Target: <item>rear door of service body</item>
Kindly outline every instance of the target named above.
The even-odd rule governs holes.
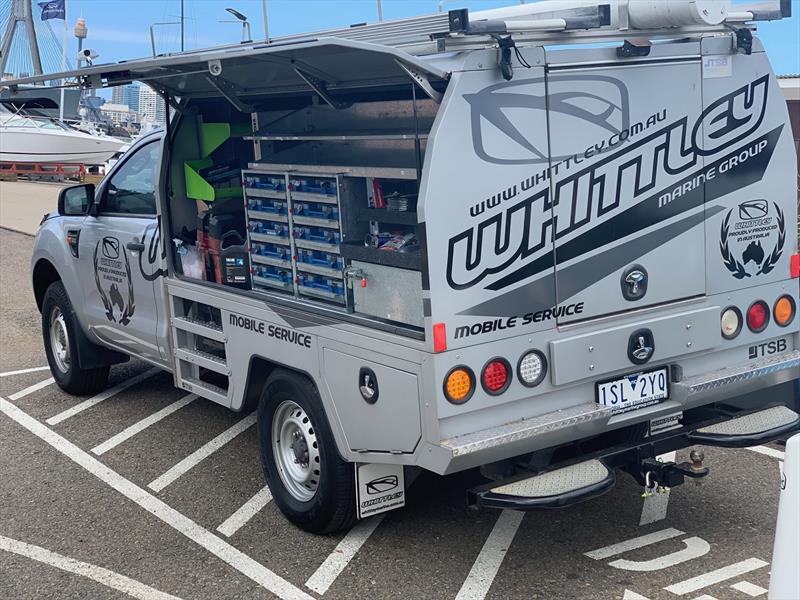
[[[668,56],[638,63],[618,59],[613,50],[594,52],[599,61],[589,65],[582,61],[549,64],[548,77],[551,160],[550,192],[552,200],[559,324],[704,295],[706,291],[705,264],[704,154],[695,145],[695,129],[700,126],[703,107],[700,56]],[[700,44],[683,44],[698,51]]]

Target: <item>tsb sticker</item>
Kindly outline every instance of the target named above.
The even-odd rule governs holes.
[[[782,254],[785,241],[785,222],[784,215],[777,203],[760,198],[740,203],[736,208],[729,210],[722,223],[720,234],[720,249],[724,264],[734,278],[743,279],[770,273],[776,265]]]
[[[402,465],[370,464],[356,465],[356,477],[358,518],[365,518],[369,516],[405,506],[405,498],[404,473]]]
[[[784,338],[775,340],[751,346],[748,349],[749,359],[755,359],[781,353],[786,351],[788,347],[787,339]]]

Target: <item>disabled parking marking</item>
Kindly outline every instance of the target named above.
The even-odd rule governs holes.
[[[385,515],[380,515],[360,521],[350,530],[326,559],[306,582],[305,586],[323,596],[336,579],[344,570],[359,550],[382,521]]]
[[[500,515],[456,597],[456,600],[483,600],[487,594],[515,536],[524,516],[523,512],[511,510],[503,510]]]
[[[91,450],[92,453],[99,456],[107,452],[131,438],[145,429],[183,408],[199,397],[195,394],[189,394],[158,411],[132,425]]]
[[[679,536],[685,533],[673,528],[665,529],[610,545],[602,548],[585,553],[584,555],[595,560],[602,560],[628,551],[637,549]]]
[[[701,538],[697,537],[691,537],[681,541],[686,547],[681,550],[649,560],[643,561],[620,559],[610,562],[608,565],[614,568],[638,572],[648,572],[660,570],[702,557],[710,551],[710,544]]]
[[[42,563],[86,578],[141,600],[181,600],[177,597],[160,591],[154,588],[125,576],[99,566],[77,560],[51,551],[44,548],[16,540],[0,535],[0,550],[19,555]]]
[[[666,587],[664,589],[676,595],[683,595],[698,591],[704,588],[739,576],[766,566],[770,564],[762,560],[755,558],[751,558],[746,560],[706,573]]]
[[[13,376],[36,372],[47,370],[49,370],[50,366],[43,366],[41,367],[28,368],[11,371],[0,373],[0,378],[8,377]]]
[[[49,378],[49,379],[39,382],[9,396],[9,400],[15,401],[33,393],[42,389],[54,383],[54,378]]]
[[[233,535],[272,500],[272,496],[268,486],[265,486],[252,497],[217,528],[217,531],[228,537]]]
[[[112,387],[95,396],[84,401],[75,406],[47,419],[46,423],[50,425],[56,425],[110,398],[120,392],[141,382],[150,377],[163,371],[158,368],[152,368]],[[16,400],[11,395],[10,400]]]
[[[247,416],[188,456],[150,483],[147,486],[158,493],[202,461],[256,423],[256,414],[252,413]]]
[[[157,518],[232,567],[283,600],[313,600],[313,597],[212,533],[144,489],[138,486],[75,445],[65,438],[32,417],[7,400],[0,398],[0,411],[39,438],[106,484]]]

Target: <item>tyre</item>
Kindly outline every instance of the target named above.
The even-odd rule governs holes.
[[[77,342],[78,326],[69,298],[63,285],[59,280],[49,286],[45,294],[42,305],[42,330],[46,355],[51,372],[57,384],[69,394],[78,395],[92,394],[100,391],[106,387],[109,371],[109,366],[90,369],[81,369],[78,364]]]
[[[260,399],[258,411],[258,431],[263,471],[275,502],[288,520],[303,530],[318,534],[330,533],[349,527],[356,519],[354,467],[339,456],[317,389],[308,378],[288,371],[279,370],[273,373],[266,383]]]

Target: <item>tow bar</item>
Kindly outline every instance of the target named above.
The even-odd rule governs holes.
[[[691,462],[676,463],[672,462],[663,462],[650,458],[642,461],[638,472],[630,472],[640,484],[647,486],[648,473],[662,486],[670,488],[683,484],[686,477],[694,479],[700,479],[706,477],[709,473],[709,468],[703,466],[704,452],[693,449],[690,453]]]

